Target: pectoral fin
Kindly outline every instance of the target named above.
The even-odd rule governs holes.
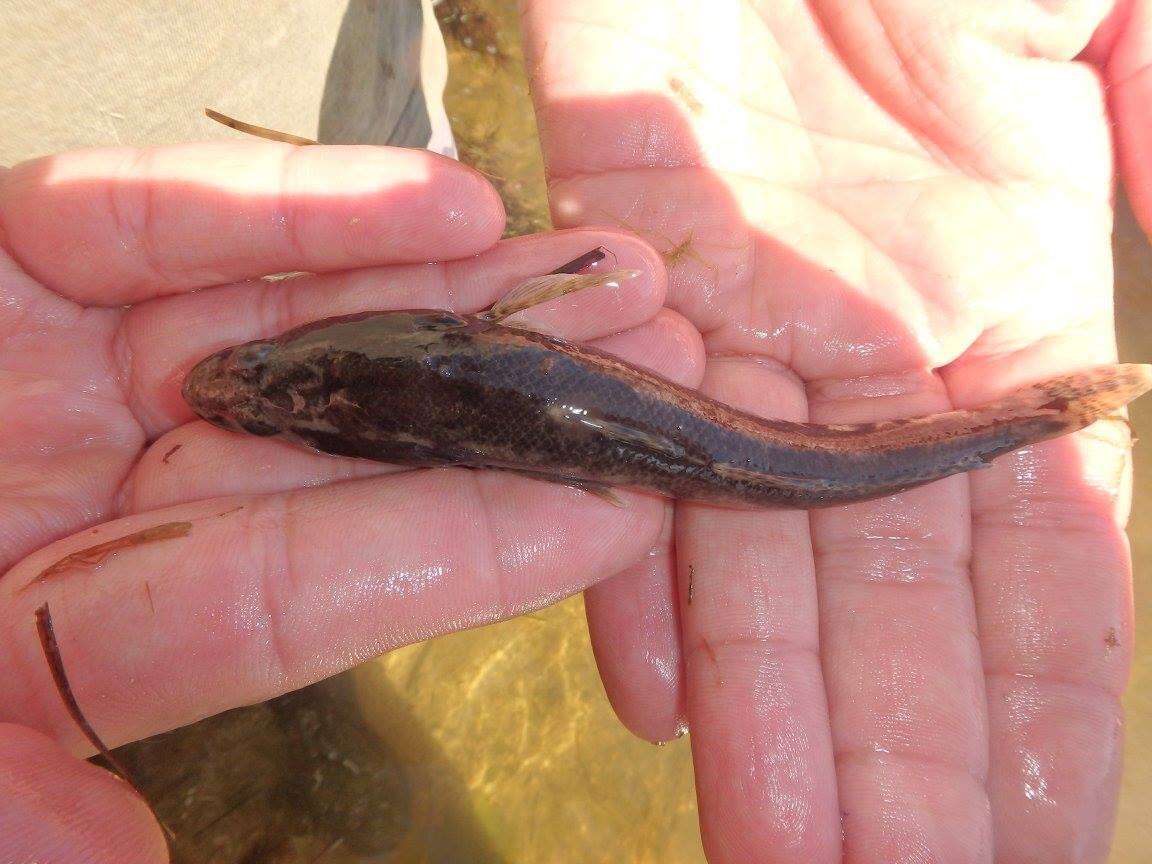
[[[567,406],[555,406],[549,410],[554,417],[593,429],[619,442],[636,448],[648,450],[673,459],[684,459],[688,454],[683,446],[664,436],[605,418],[590,410],[574,408]]]
[[[504,469],[525,477],[571,487],[593,495],[621,509],[625,509],[627,505],[608,485],[578,478],[564,477],[527,469]]]
[[[715,474],[733,481],[763,484],[773,484],[794,489],[814,492],[825,491],[832,488],[833,484],[823,478],[811,478],[775,475],[770,472],[743,467],[729,463],[713,462],[710,467]]]

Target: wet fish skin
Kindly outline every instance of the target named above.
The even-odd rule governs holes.
[[[881,497],[988,464],[993,458],[1031,443],[1081,429],[1152,388],[1152,367],[1131,364],[1102,367],[1029,387],[981,408],[878,424],[832,427],[762,419],[732,408],[595,349],[494,322],[483,315],[460,315],[438,309],[362,313],[313,323],[276,337],[226,349],[196,364],[184,381],[183,396],[198,415],[223,428],[264,436],[277,436],[326,453],[415,466],[453,465],[508,470],[586,488],[639,487],[682,499],[758,507],[813,508]]]

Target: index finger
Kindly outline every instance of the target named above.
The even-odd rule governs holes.
[[[33,554],[0,579],[0,679],[6,683],[0,722],[15,722],[48,732],[78,751],[90,749],[61,702],[34,628],[34,609],[49,601],[68,679],[85,717],[110,747],[304,686],[403,644],[532,611],[570,595],[638,560],[654,544],[664,515],[661,501],[631,493],[623,510],[582,492],[508,474],[443,469],[356,480],[319,488],[203,500],[133,515],[73,535]],[[184,522],[183,530],[156,542],[138,541],[139,532]]]
[[[499,195],[478,172],[437,154],[407,149],[363,146],[298,147],[255,141],[168,146],[148,149],[121,148],[72,152],[21,163],[0,179],[0,236],[24,269],[55,291],[83,304],[122,305],[161,295],[288,271],[324,271],[382,264],[452,259],[478,253],[499,239],[505,223]]]

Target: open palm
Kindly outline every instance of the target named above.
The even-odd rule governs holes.
[[[1111,280],[1112,159],[1107,109],[1117,112],[1122,148],[1143,143],[1151,14],[1139,3],[1124,4],[1105,22],[1104,2],[954,2],[919,0],[712,3],[534,0],[523,7],[555,220],[561,225],[607,225],[631,229],[660,248],[669,267],[669,303],[703,333],[708,357],[702,386],[713,396],[764,415],[829,423],[868,422],[980,403],[1027,382],[1114,359]],[[1123,528],[1128,500],[1128,447],[1123,429],[1105,428],[1019,451],[983,471],[877,502],[813,513],[738,513],[681,504],[675,521],[673,557],[592,589],[588,608],[602,670],[619,714],[639,735],[664,739],[683,718],[691,729],[706,850],[713,861],[1095,861],[1107,851],[1119,769],[1121,709],[1130,645],[1130,568]],[[1133,201],[1144,209],[1143,172],[1132,155]],[[1086,51],[1105,71],[1072,59]],[[1114,84],[1107,107],[1101,74]]]
[[[112,746],[302,686],[405,642],[527,611],[566,596],[644,556],[657,543],[667,506],[651,496],[631,495],[624,510],[581,492],[517,477],[453,469],[380,476],[385,466],[312,454],[275,441],[228,434],[194,418],[178,391],[191,364],[224,345],[266,337],[310,320],[367,309],[430,308],[481,309],[525,277],[545,272],[603,243],[621,265],[643,271],[619,290],[598,289],[528,311],[532,326],[598,344],[678,379],[695,374],[679,344],[696,336],[664,303],[663,269],[649,247],[618,232],[576,231],[496,243],[504,222],[498,197],[480,175],[439,156],[379,148],[304,148],[247,143],[69,153],[0,172],[0,743],[0,856],[14,860],[155,861],[165,857],[161,839],[140,805],[113,778],[68,756],[50,738],[78,753],[90,752],[62,705],[37,640],[32,610],[48,600],[72,685],[94,729]],[[181,531],[69,566],[53,567],[70,554],[171,523],[186,523]],[[325,272],[270,282],[259,276],[290,271]]]

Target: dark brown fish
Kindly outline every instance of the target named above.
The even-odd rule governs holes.
[[[551,275],[527,283],[484,315],[464,315],[438,310],[371,312],[316,322],[276,337],[227,349],[202,360],[187,376],[182,393],[197,414],[220,427],[262,436],[277,436],[327,453],[416,466],[454,465],[508,470],[605,494],[610,487],[641,487],[683,499],[764,507],[811,508],[880,497],[983,466],[1005,452],[1084,428],[1152,388],[1152,366],[1130,364],[1103,367],[1033,385],[983,407],[879,424],[833,427],[762,419],[734,409],[597,350],[497,322],[511,313],[607,277]]]

